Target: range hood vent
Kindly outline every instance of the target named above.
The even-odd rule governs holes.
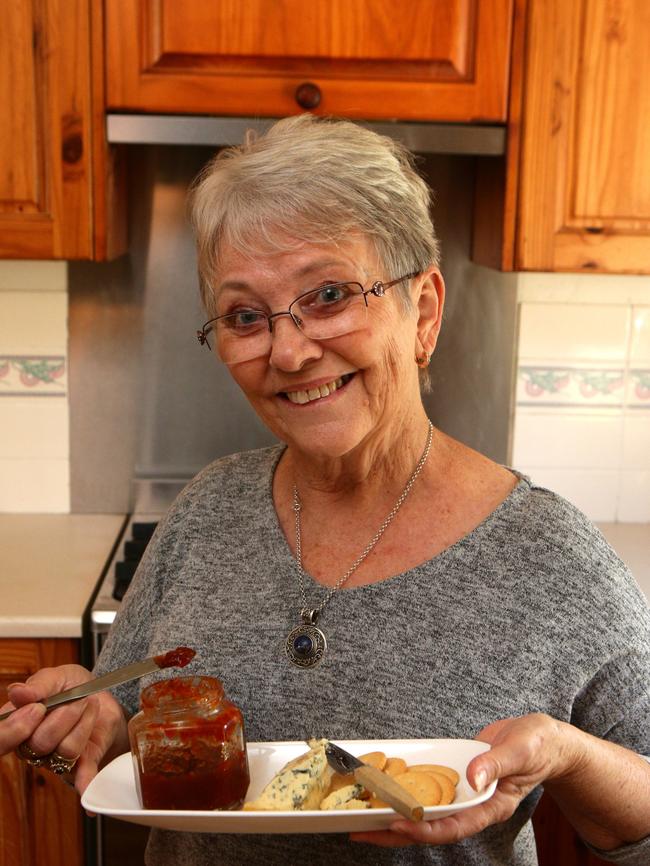
[[[239,117],[215,117],[188,115],[171,115],[109,114],[107,118],[107,136],[109,142],[124,144],[147,144],[227,146],[240,143],[246,130],[253,128],[261,132],[267,129],[276,119],[266,119]],[[471,124],[413,123],[385,121],[369,122],[362,121],[361,125],[383,135],[391,137],[401,142],[414,152],[446,154],[499,156],[505,153],[506,131],[504,126]]]

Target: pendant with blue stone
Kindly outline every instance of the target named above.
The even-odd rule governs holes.
[[[318,616],[318,611],[304,608],[301,612],[302,624],[293,629],[287,637],[285,645],[286,652],[291,662],[300,667],[310,667],[319,663],[323,657],[327,646],[325,635],[315,624]]]

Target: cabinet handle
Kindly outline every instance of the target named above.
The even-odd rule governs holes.
[[[320,88],[315,84],[311,82],[304,82],[297,87],[295,93],[295,98],[298,104],[305,109],[312,109],[317,108],[321,101],[322,94]]]

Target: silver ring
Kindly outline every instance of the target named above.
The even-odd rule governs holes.
[[[23,742],[15,749],[15,753],[20,760],[24,761],[29,765],[35,767],[40,767],[48,763],[51,755],[39,755],[33,751],[27,742]]]
[[[78,756],[73,758],[65,758],[55,751],[47,756],[46,768],[57,775],[62,775],[71,772],[78,760]]]

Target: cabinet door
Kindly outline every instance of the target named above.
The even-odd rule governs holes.
[[[566,818],[548,795],[544,794],[533,815],[533,823],[535,834],[539,866],[607,866],[607,862],[590,852],[576,833]]]
[[[0,866],[82,866],[82,814],[76,792],[47,770],[32,768],[12,754],[0,758]],[[6,702],[6,686],[12,682],[22,681],[41,667],[78,662],[79,652],[78,641],[65,639],[1,639],[0,644],[0,705]]]
[[[106,212],[113,167],[103,138],[103,93],[93,94],[91,75],[91,41],[96,27],[101,28],[96,0],[9,0],[2,4],[2,25],[0,29],[0,258],[103,258],[124,247],[123,232],[113,242],[109,236],[113,225]],[[96,24],[91,21],[91,1]]]
[[[106,0],[108,87],[109,110],[272,116],[284,116],[308,108],[321,113],[361,118],[432,119],[454,121],[504,121],[506,110],[512,0],[299,0],[211,0]],[[316,86],[301,97],[299,87],[306,82]]]
[[[531,0],[527,32],[527,55],[523,108],[524,114],[515,268],[524,269],[650,273],[650,6],[647,0]]]

